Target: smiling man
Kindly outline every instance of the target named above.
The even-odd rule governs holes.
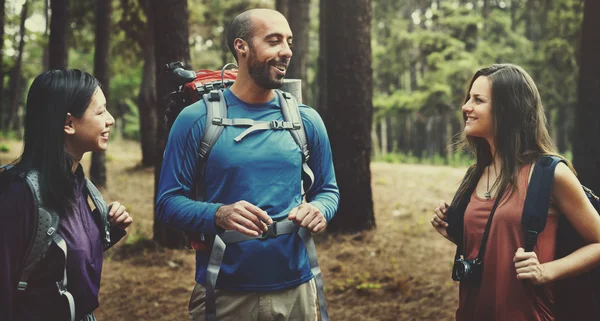
[[[299,105],[299,110],[310,154],[306,164],[315,175],[303,203],[302,186],[303,156],[290,131],[279,128],[263,128],[244,135],[246,128],[233,125],[224,127],[205,162],[204,173],[198,173],[197,165],[200,159],[197,150],[201,145],[207,121],[214,122],[213,118],[207,119],[207,105],[201,100],[182,111],[174,123],[166,146],[157,199],[157,219],[178,229],[188,232],[201,232],[216,245],[228,236],[245,241],[228,243],[222,250],[222,260],[215,264],[212,255],[218,250],[198,250],[196,258],[196,284],[190,300],[190,320],[317,320],[316,287],[304,236],[324,230],[338,208],[339,193],[335,177],[330,146],[324,124],[317,112],[305,105]],[[274,90],[281,87],[292,55],[292,33],[286,19],[276,10],[254,9],[239,14],[230,24],[227,31],[227,43],[239,66],[238,74],[234,84],[223,92],[229,122],[240,121],[247,123],[282,123],[283,118],[280,97]],[[199,201],[194,198],[195,179],[200,176],[204,191]]]

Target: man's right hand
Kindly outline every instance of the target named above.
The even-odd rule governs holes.
[[[257,236],[267,231],[267,224],[271,225],[273,222],[269,215],[264,211],[258,207],[248,202],[242,200],[233,204],[220,206],[215,215],[215,221],[217,225],[226,230],[234,230],[250,236]]]

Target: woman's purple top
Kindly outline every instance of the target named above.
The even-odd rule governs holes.
[[[45,258],[39,263],[29,279],[27,290],[23,293],[16,290],[23,267],[24,254],[31,239],[34,228],[34,217],[36,210],[33,206],[33,198],[26,184],[22,179],[10,184],[0,192],[0,250],[0,313],[0,320],[63,320],[68,319],[69,310],[67,301],[58,294],[56,283],[63,275],[63,258],[60,250],[55,244],[51,245]],[[72,210],[61,216],[58,233],[63,237],[67,246],[67,289],[75,299],[76,320],[98,308],[98,295],[103,259],[103,248],[100,231],[87,200],[83,171],[80,166],[75,174],[76,182],[76,200]]]

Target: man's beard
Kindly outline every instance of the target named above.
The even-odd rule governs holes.
[[[274,77],[271,76],[271,71],[270,67],[272,66],[271,61],[274,65],[276,61],[272,60],[261,62],[256,59],[256,55],[253,49],[251,47],[248,62],[248,71],[251,77],[255,82],[256,84],[265,89],[276,89],[280,88],[283,84],[284,80],[284,76],[277,75]]]

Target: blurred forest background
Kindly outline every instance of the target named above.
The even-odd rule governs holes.
[[[468,81],[476,69],[494,63],[509,62],[524,66],[537,83],[545,105],[551,132],[560,152],[571,158],[589,186],[600,187],[599,154],[592,137],[599,131],[598,70],[598,2],[578,0],[300,0],[76,0],[0,0],[0,38],[4,39],[0,57],[0,131],[5,138],[21,138],[26,91],[33,78],[42,71],[51,68],[78,68],[92,73],[99,79],[108,98],[108,108],[117,120],[116,135],[122,139],[139,141],[141,145],[141,166],[154,166],[158,177],[167,131],[163,120],[169,92],[173,90],[164,71],[165,63],[180,60],[190,69],[218,69],[233,60],[224,41],[226,25],[238,13],[253,7],[275,8],[285,14],[295,35],[294,55],[287,77],[303,79],[303,101],[318,110],[325,121],[331,140],[339,183],[344,195],[339,211],[345,218],[355,217],[359,220],[333,220],[329,231],[351,232],[374,227],[369,165],[371,160],[379,161],[463,166],[472,162],[472,156],[447,148],[463,125],[460,107],[464,98]],[[106,186],[105,153],[93,153],[89,175],[97,185]],[[176,248],[182,239],[166,231],[162,243]],[[154,235],[163,233],[159,227]]]
[[[574,121],[573,110],[577,103],[577,89],[584,4],[582,0],[372,0],[372,10],[373,128],[373,149],[377,159],[387,160],[452,162],[452,150],[446,148],[450,137],[461,129],[460,107],[468,81],[477,68],[497,62],[509,62],[521,65],[532,75],[540,90],[548,112],[553,136],[561,152],[570,152]],[[145,77],[143,71],[149,44],[144,37],[145,25],[148,20],[145,0],[112,0],[112,13],[106,13],[110,20],[104,31],[96,30],[97,0],[76,0],[69,4],[68,26],[64,37],[68,47],[66,66],[93,72],[97,33],[110,32],[108,55],[110,108],[119,121],[119,134],[128,139],[140,139],[141,134],[139,97]],[[4,40],[1,71],[4,81],[0,124],[4,135],[19,136],[26,90],[35,75],[49,68],[48,51],[52,3],[58,7],[68,0],[1,0],[6,3],[3,22]],[[189,48],[189,69],[218,69],[234,60],[222,39],[227,23],[238,13],[250,7],[275,7],[275,0],[188,0]],[[303,21],[308,29],[308,42],[296,45],[295,50],[306,50],[305,103],[318,109],[319,33],[319,0],[287,0],[291,2],[304,2],[309,11]],[[287,16],[303,15],[296,7]],[[349,47],[356,40],[347,39]]]
[[[164,116],[171,86],[164,67],[167,62],[181,61],[190,69],[218,69],[234,60],[224,42],[226,25],[235,15],[249,8],[266,7],[285,13],[294,34],[293,56],[287,77],[303,79],[303,101],[316,109],[324,119],[330,137],[341,198],[338,213],[317,242],[332,318],[342,320],[451,320],[457,303],[456,286],[449,280],[453,247],[430,229],[429,218],[439,199],[450,200],[472,156],[449,148],[453,137],[463,129],[461,109],[470,77],[481,67],[503,62],[519,64],[532,75],[542,95],[552,135],[560,152],[572,159],[583,184],[600,193],[600,21],[600,1],[594,0],[0,0],[0,101],[0,165],[14,160],[19,154],[27,89],[36,75],[51,68],[79,68],[99,78],[116,122],[108,153],[94,153],[83,161],[88,175],[100,187],[108,200],[121,200],[136,219],[123,246],[108,252],[102,282],[100,320],[144,320],[151,314],[155,320],[182,320],[193,282],[193,251],[177,250],[184,244],[180,233],[154,222],[152,196],[160,169],[167,132]]]

